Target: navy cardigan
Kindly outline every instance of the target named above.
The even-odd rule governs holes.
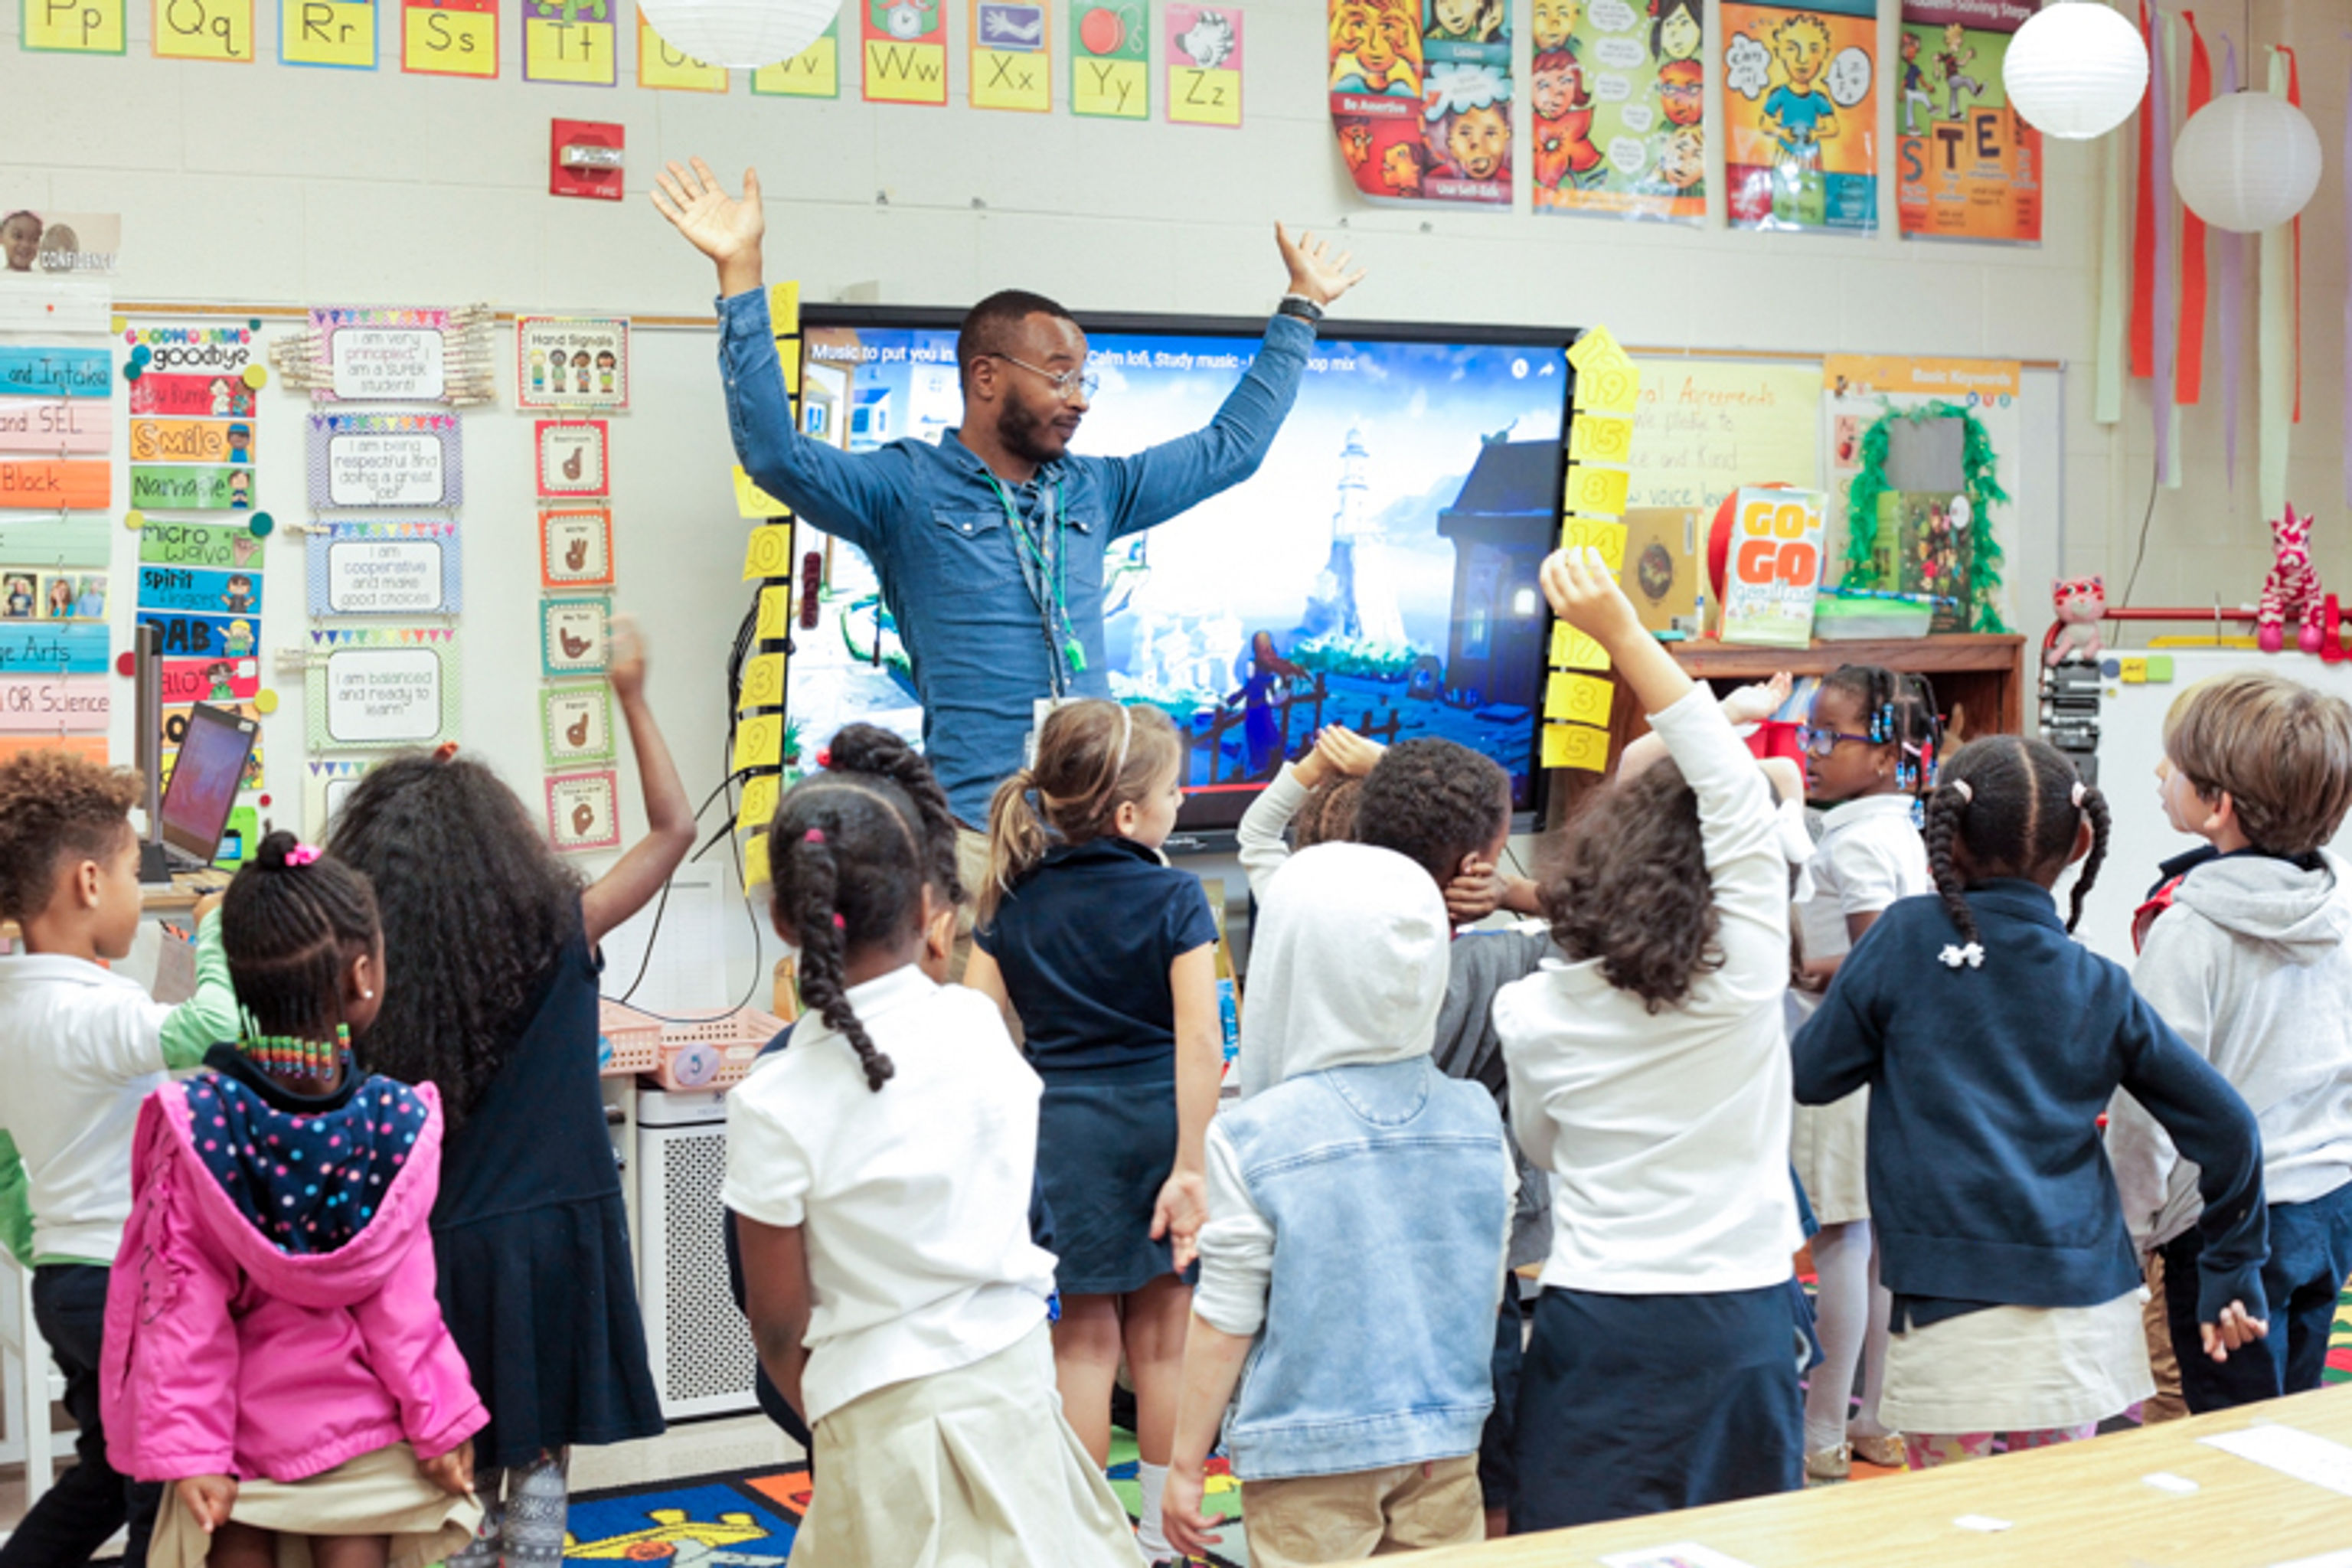
[[[2258,1319],[2269,1316],[2259,1273],[2268,1253],[2259,1131],[2252,1112],[2221,1074],[2188,1047],[2135,992],[2126,971],[2070,938],[2049,892],[2028,879],[1990,879],[1967,890],[1983,951],[1981,967],[1950,966],[1942,955],[1963,941],[1938,898],[1901,900],[1881,916],[1841,967],[1821,1007],[1793,1041],[1795,1093],[1801,1103],[1823,1105],[1869,1087],[1867,1181],[1885,1286],[1897,1296],[1955,1303],[2075,1308],[2101,1304],[2139,1288],[2142,1279],[2096,1123],[2118,1086],[2130,1091],[2200,1168],[2200,1321],[2210,1323],[2233,1300]]]

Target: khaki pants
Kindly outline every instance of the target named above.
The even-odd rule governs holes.
[[[988,835],[960,826],[957,835],[958,876],[966,892],[966,902],[959,906],[956,938],[950,959],[950,978],[960,984],[969,962],[978,895],[988,878],[990,860]]]
[[[1475,1455],[1444,1460],[1332,1476],[1242,1482],[1242,1511],[1248,1552],[1254,1568],[1297,1568],[1438,1547],[1474,1544],[1485,1539],[1484,1502]]]
[[[2158,1392],[2143,1404],[2143,1423],[2147,1426],[2182,1418],[2190,1414],[2183,1394],[2179,1363],[2168,1328],[2162,1258],[2160,1253],[2150,1253],[2145,1261],[2145,1277],[2150,1298],[2143,1308],[2143,1323],[2151,1371]]]

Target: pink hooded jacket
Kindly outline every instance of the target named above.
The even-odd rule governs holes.
[[[454,1449],[488,1419],[440,1312],[429,1219],[437,1192],[441,1132],[437,1095],[429,1084],[408,1090],[423,1102],[422,1125],[357,1232],[331,1250],[300,1253],[273,1244],[226,1191],[195,1147],[190,1092],[210,1093],[204,1078],[158,1088],[142,1105],[133,1147],[133,1206],[110,1285],[101,1368],[101,1409],[111,1464],[135,1479],[169,1481],[205,1474],[299,1481],[405,1438],[423,1460]]]

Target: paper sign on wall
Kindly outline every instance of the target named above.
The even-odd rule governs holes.
[[[588,763],[611,761],[615,749],[609,687],[601,682],[546,687],[541,692],[543,755],[550,769],[573,767]]]
[[[815,42],[792,59],[752,70],[749,81],[753,94],[824,99],[839,97],[839,19],[836,14]]]
[[[1801,8],[1726,0],[1721,8],[1724,47],[1727,175],[1731,223],[1734,227],[1870,233],[1877,227],[1875,161],[1877,0],[1812,0]]]
[[[545,511],[541,515],[541,586],[550,590],[609,585],[614,581],[611,512],[603,507]]]
[[[493,314],[486,306],[453,310],[439,308],[315,308],[301,332],[274,342],[270,355],[293,388],[308,391],[316,403],[487,403],[495,394],[488,338]]]
[[[143,564],[139,569],[137,592],[139,608],[185,612],[212,616],[249,616],[260,614],[264,581],[258,572]]]
[[[409,73],[496,79],[499,70],[498,0],[403,0],[403,70]]]
[[[640,9],[637,30],[637,86],[650,89],[694,91],[724,95],[729,89],[730,76],[727,68],[711,66],[671,46],[656,32]]]
[[[0,509],[47,510],[102,509],[110,504],[111,465],[104,461],[0,459]]]
[[[439,627],[313,631],[305,683],[305,705],[309,746],[313,750],[380,749],[435,744],[458,736],[462,662],[456,630]]]
[[[39,620],[54,624],[71,621],[103,621],[107,618],[108,578],[103,572],[49,570],[30,566],[0,567],[0,620]]]
[[[969,0],[969,89],[971,104],[977,109],[1036,112],[1051,110],[1051,0]]]
[[[106,731],[110,704],[111,683],[108,676],[44,674],[19,676],[0,675],[0,734],[102,734]]]
[[[255,426],[250,420],[166,420],[134,417],[130,426],[130,458],[132,463],[182,463],[244,466],[253,463],[256,446]]]
[[[28,0],[22,5],[22,48],[32,51],[125,54],[127,0]]]
[[[152,49],[157,58],[182,58],[232,63],[253,62],[253,0],[152,0]]]
[[[536,422],[538,489],[541,497],[601,496],[608,490],[607,455],[608,425],[604,420],[543,420]]]
[[[617,83],[616,46],[617,29],[611,22],[579,19],[592,14],[604,15],[603,4],[579,5],[573,0],[524,0],[524,79],[529,80],[610,87]]]
[[[744,781],[738,808],[737,826],[739,829],[758,832],[767,830],[772,822],[781,793],[781,775],[775,773],[762,773],[752,775]]]
[[[373,70],[377,64],[376,10],[374,0],[279,0],[280,59],[286,65]]]
[[[458,419],[449,415],[331,415],[309,417],[307,447],[310,497],[313,508],[454,508],[462,500]]]
[[[611,605],[608,598],[597,597],[551,599],[542,602],[542,673],[549,678],[604,672],[608,664]]]
[[[96,398],[110,397],[114,376],[108,351],[100,350],[19,346],[0,344],[0,395],[14,396]]]
[[[1536,210],[1702,223],[1706,213],[1706,44],[1703,0],[1597,0],[1587,9],[1549,0],[1534,10],[1532,72],[1534,202]]]
[[[613,770],[553,776],[546,780],[546,797],[551,839],[557,851],[564,852],[616,847],[620,841],[617,810],[617,781]]]
[[[308,837],[314,842],[324,842],[330,836],[330,827],[369,763],[357,761],[332,759],[311,759],[305,764],[305,820]]]
[[[91,675],[107,673],[110,660],[108,627],[87,622],[0,621],[0,676],[41,673]]]
[[[446,521],[384,522],[316,524],[305,540],[308,612],[312,616],[457,615],[462,607],[461,555],[457,524]]]
[[[1814,605],[1823,569],[1826,494],[1812,490],[1743,489],[1737,492],[1719,635],[1723,642],[1799,647],[1810,647]]]
[[[1905,237],[2038,244],[2042,216],[2042,153],[2041,133],[2016,113],[2006,93],[2003,66],[2012,37],[2036,11],[2040,0],[1903,0],[1899,95],[1897,99],[1898,208]]]
[[[1068,0],[1072,47],[1071,101],[1073,112],[1083,116],[1141,120],[1150,118],[1149,15],[1146,0]]]
[[[867,101],[943,106],[948,102],[946,17],[942,0],[862,0],[858,6],[863,56],[863,95]]]
[[[130,384],[129,405],[131,415],[183,417],[250,418],[255,412],[256,391],[238,375],[215,373],[158,374],[150,370]]]
[[[0,451],[39,453],[103,453],[111,449],[112,412],[109,403],[81,400],[0,397]]]
[[[516,405],[520,408],[584,407],[616,410],[628,407],[628,327],[625,319],[529,316],[516,318]]]
[[[142,563],[259,570],[266,553],[266,541],[253,534],[247,526],[175,521],[150,519],[139,531],[139,558]]]
[[[216,704],[253,701],[260,689],[258,658],[249,657],[238,659],[167,658],[159,661],[162,701],[167,706],[182,706],[199,702]]]
[[[1242,122],[1243,12],[1232,6],[1171,3],[1162,10],[1168,66],[1168,118],[1171,122],[1237,128]]]

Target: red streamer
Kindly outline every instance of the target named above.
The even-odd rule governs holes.
[[[2154,312],[2158,208],[2153,181],[2155,160],[2153,106],[2144,98],[2138,125],[2131,311],[2128,329],[2129,368],[2133,378],[2150,378],[2155,374]],[[2156,44],[2147,7],[2144,0],[2139,6],[2140,29],[2152,58]]]
[[[2176,404],[2193,406],[2200,400],[2207,302],[2207,226],[2183,203],[2181,237],[2182,277],[2179,316]],[[2185,125],[2214,96],[2210,58],[2192,12],[2181,12],[2190,37],[2190,52]]]

